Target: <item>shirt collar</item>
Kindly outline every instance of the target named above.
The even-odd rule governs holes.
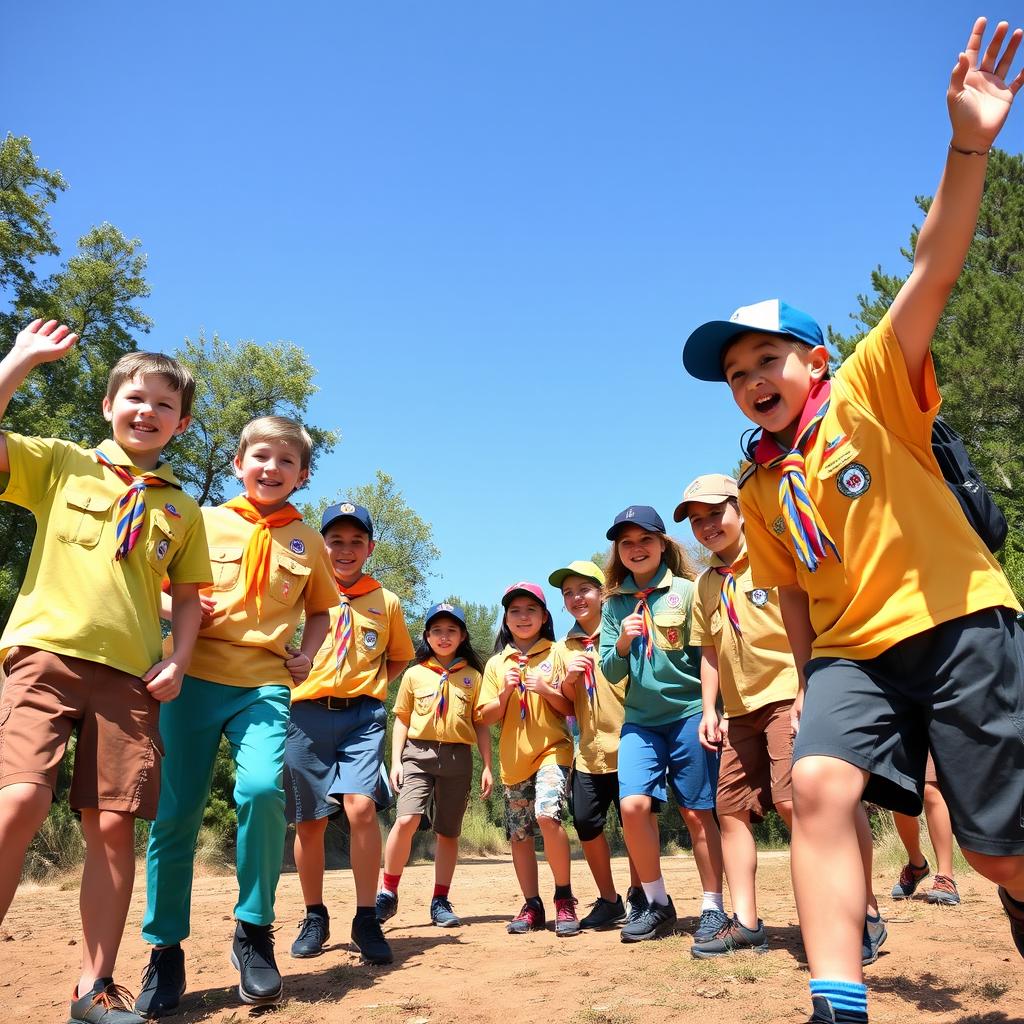
[[[115,465],[131,469],[137,473],[141,472],[131,459],[114,439],[109,438],[100,443],[97,447]],[[180,483],[167,462],[160,462],[154,469],[145,471],[148,474],[159,478],[172,486],[181,487]]]
[[[730,563],[725,562],[716,554],[712,554],[710,560],[710,564],[712,568],[723,567],[732,567],[737,572],[743,572],[746,568],[749,562],[745,540],[745,538],[741,537],[740,548],[739,554],[734,562]]]
[[[671,587],[673,577],[670,569],[661,562],[660,572],[656,572],[650,585],[656,590],[667,589]],[[627,575],[618,589],[620,593],[633,594],[644,588],[640,588],[636,583],[632,574]]]
[[[600,624],[593,634],[588,634],[580,625],[577,620],[566,634],[566,639],[587,639],[596,640],[600,634]]]
[[[537,640],[527,653],[527,657],[531,658],[548,650],[551,646],[551,641],[544,638]],[[502,653],[505,658],[512,657],[521,653],[517,647],[511,643],[506,645]]]

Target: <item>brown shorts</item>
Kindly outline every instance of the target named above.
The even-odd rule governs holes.
[[[26,782],[44,785],[56,792],[58,771],[72,731],[78,733],[69,803],[73,809],[122,810],[149,820],[155,819],[159,795],[162,748],[158,726],[159,706],[139,678],[95,662],[25,647],[13,647],[4,663],[6,677],[0,697],[0,788]]]
[[[749,810],[752,821],[758,821],[777,803],[792,800],[791,775],[793,744],[790,716],[791,700],[771,703],[745,715],[729,718],[727,741],[723,747],[720,764],[716,806],[718,813],[736,814]]]
[[[927,757],[924,779],[925,783],[929,783],[938,784],[936,768],[930,751]]]
[[[397,801],[396,816],[413,815],[429,815],[434,832],[445,837],[459,837],[471,790],[473,770],[472,747],[463,743],[445,743],[408,739],[402,754],[403,778]]]

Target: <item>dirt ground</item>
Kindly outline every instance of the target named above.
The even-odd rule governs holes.
[[[228,958],[232,929],[233,879],[214,875],[196,879],[193,903],[193,934],[186,944],[188,991],[176,1021],[244,1024],[250,1017],[269,1016],[268,1024],[290,1021],[371,1024],[533,1024],[541,1021],[565,1024],[708,1024],[715,1021],[795,1024],[808,1016],[807,980],[788,875],[787,854],[762,854],[760,891],[772,949],[764,956],[745,954],[714,961],[694,961],[689,951],[699,886],[690,856],[665,858],[665,875],[680,914],[680,934],[662,941],[627,947],[613,931],[558,940],[551,931],[508,937],[504,925],[520,904],[511,862],[501,858],[460,862],[451,896],[464,927],[446,931],[431,927],[427,911],[432,885],[432,865],[410,866],[403,877],[399,915],[384,927],[396,957],[389,967],[363,967],[348,942],[353,890],[349,871],[328,872],[327,901],[333,913],[331,945],[320,959],[299,961],[287,955],[303,908],[296,874],[283,876],[278,896],[278,954],[285,981],[285,1002],[275,1010],[254,1012],[240,1003]],[[1024,972],[992,887],[973,876],[963,879],[961,908],[936,908],[918,900],[897,904],[881,901],[890,935],[877,964],[867,969],[873,1022],[925,1021],[934,1024],[1007,1024],[1024,1021]],[[27,1024],[63,1021],[79,958],[76,884],[24,887],[19,892],[0,937],[0,1003],[5,1019]],[[135,991],[148,953],[138,934],[144,899],[141,873],[119,962],[118,980]],[[594,897],[584,862],[573,864],[581,905]],[[887,894],[893,879],[878,875],[878,893]],[[616,878],[626,879],[625,861],[616,861]]]

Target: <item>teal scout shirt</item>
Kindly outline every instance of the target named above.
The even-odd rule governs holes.
[[[657,582],[648,600],[654,624],[653,660],[648,660],[640,637],[633,639],[627,658],[620,657],[615,648],[622,620],[635,611],[637,586],[632,575],[628,575],[615,593],[606,599],[603,606],[600,636],[601,671],[609,682],[616,683],[628,675],[629,679],[626,694],[626,722],[643,726],[657,726],[680,720],[702,712],[699,672],[701,649],[689,646],[690,623],[694,584],[683,577],[674,577],[664,563],[654,578]]]

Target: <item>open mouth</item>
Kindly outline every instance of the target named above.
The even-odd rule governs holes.
[[[133,431],[145,433],[155,433],[157,428],[150,424],[138,422],[134,422],[131,427]]]
[[[766,415],[770,413],[777,407],[781,400],[781,396],[777,393],[770,393],[758,397],[754,402],[754,408],[757,413],[762,415]]]

